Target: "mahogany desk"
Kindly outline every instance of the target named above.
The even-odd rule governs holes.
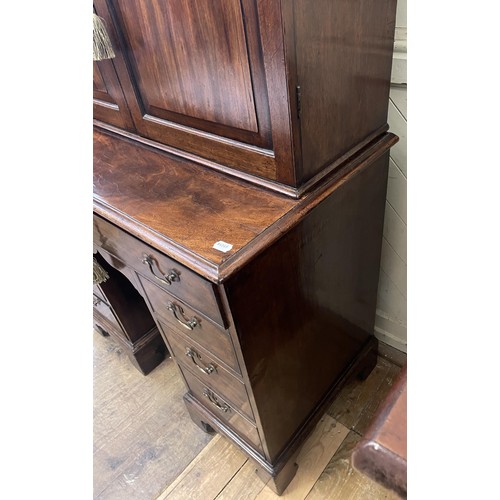
[[[255,463],[257,474],[280,494],[295,474],[295,458],[301,446],[344,383],[352,376],[367,377],[377,361],[377,341],[373,335],[385,204],[389,150],[398,138],[385,133],[343,164],[334,175],[298,199],[258,187],[185,160],[97,129],[94,134],[94,248],[102,259],[126,277],[141,296],[171,354],[186,384],[185,402],[194,422],[205,431],[217,430],[245,452]]]

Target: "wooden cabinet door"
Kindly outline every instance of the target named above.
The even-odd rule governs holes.
[[[93,61],[93,113],[94,119],[131,131],[135,130],[128,106],[123,93],[112,58],[111,60]],[[116,45],[117,41],[112,29],[112,23],[107,10],[102,8],[96,9],[94,6],[94,12],[103,18],[111,38],[114,45]]]
[[[287,89],[279,1],[235,0],[107,0],[120,40],[122,62],[116,66],[138,133],[170,147],[173,151],[195,155],[209,164],[213,162],[273,180],[288,181],[280,170],[291,154]]]

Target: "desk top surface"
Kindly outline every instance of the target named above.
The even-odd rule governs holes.
[[[278,238],[306,212],[311,209],[358,170],[386,151],[395,141],[391,134],[386,134],[352,162],[353,167],[344,169],[344,177],[331,180],[298,200],[250,184],[194,163],[111,134],[94,129],[94,212],[210,279],[218,282],[267,244]],[[217,242],[224,242],[233,246],[228,250],[214,248]]]

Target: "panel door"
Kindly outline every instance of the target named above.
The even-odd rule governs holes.
[[[94,119],[131,131],[135,130],[131,115],[120,84],[113,61],[111,60],[93,61],[93,113]],[[115,46],[117,42],[113,32],[111,20],[106,9],[96,9],[94,6],[94,12],[103,18],[111,38]]]
[[[289,121],[287,117],[287,91],[278,1],[260,2],[253,0],[107,0],[119,37],[124,64],[117,67],[120,80],[124,88],[135,125],[140,135],[207,160],[275,180],[279,177],[278,160],[290,151]]]

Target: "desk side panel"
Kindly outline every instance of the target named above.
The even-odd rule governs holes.
[[[226,293],[260,420],[270,460],[274,461],[315,410],[321,400],[339,380],[372,336],[375,314],[388,164],[387,152],[343,184],[302,219],[279,240],[259,255],[226,283]]]

